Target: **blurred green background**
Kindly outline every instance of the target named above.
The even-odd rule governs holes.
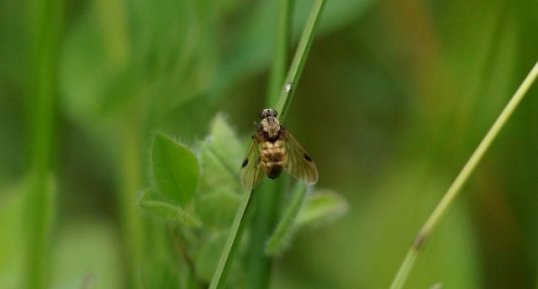
[[[131,252],[144,252],[156,260],[168,251],[134,242],[132,236],[152,237],[154,232],[135,226],[149,217],[137,206],[140,190],[149,185],[149,151],[152,135],[160,130],[195,148],[208,133],[211,120],[221,112],[246,144],[265,101],[278,12],[276,1],[115,0],[73,1],[1,1],[0,13],[0,288],[81,288],[135,288],[170,288],[164,283],[137,283],[128,268],[144,258]],[[348,214],[332,223],[299,231],[288,252],[276,259],[271,288],[387,288],[417,231],[538,57],[538,2],[528,0],[418,1],[328,0],[315,41],[285,124],[315,159],[321,176],[317,187],[335,189],[349,201]],[[531,90],[444,219],[419,258],[406,288],[429,288],[440,282],[444,288],[538,288],[538,88]],[[297,0],[294,6],[293,37],[295,44],[313,1]],[[162,272],[152,278],[163,280],[175,272]],[[28,281],[29,277],[45,268],[46,275]]]

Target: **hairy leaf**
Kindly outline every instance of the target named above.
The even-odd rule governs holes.
[[[169,200],[183,206],[189,203],[193,196],[199,176],[199,166],[198,161],[194,153],[190,149],[183,145],[176,142],[163,134],[159,133],[154,137],[151,154],[153,174],[155,183],[160,192]]]

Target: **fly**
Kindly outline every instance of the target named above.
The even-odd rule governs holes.
[[[248,148],[246,156],[241,166],[241,183],[246,188],[253,188],[260,182],[264,175],[272,179],[278,178],[283,170],[298,179],[303,181],[308,184],[313,184],[317,182],[318,178],[318,174],[316,166],[311,158],[293,136],[279,123],[277,111],[273,109],[263,109],[260,114],[260,123],[252,137],[252,140]]]

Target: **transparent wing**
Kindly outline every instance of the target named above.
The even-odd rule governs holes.
[[[255,187],[259,183],[263,177],[263,172],[260,163],[259,140],[256,135],[253,135],[252,140],[249,146],[245,157],[241,166],[241,182],[242,186],[246,189],[251,189]]]
[[[285,170],[292,176],[309,184],[315,184],[318,180],[318,172],[316,166],[308,154],[304,150],[294,137],[287,131],[283,131],[283,137],[285,141],[286,145],[287,157],[284,166]]]

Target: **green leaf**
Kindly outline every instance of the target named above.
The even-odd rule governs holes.
[[[201,151],[201,162],[204,169],[204,173],[201,179],[200,192],[203,194],[236,192],[238,195],[241,189],[239,182],[239,174],[241,161],[244,153],[242,144],[231,127],[227,123],[222,115],[217,115],[212,122],[210,129],[210,134],[203,144]]]
[[[292,194],[291,199],[284,213],[275,230],[269,239],[266,246],[266,253],[270,255],[277,255],[283,252],[288,246],[296,227],[296,220],[305,200],[306,192],[306,188],[304,184],[298,182]]]
[[[152,146],[151,155],[154,180],[157,187],[166,198],[183,206],[187,205],[191,200],[195,190],[199,175],[199,168],[198,161],[194,153],[190,149],[183,145],[176,142],[163,134],[159,133],[155,135]]]
[[[242,149],[242,144],[233,130],[221,114],[217,114],[211,124],[210,131],[211,134],[209,144],[206,148],[212,151],[225,166],[231,170],[231,172],[238,175],[241,161],[244,153]]]
[[[182,208],[166,202],[161,200],[159,200],[158,193],[153,190],[149,189],[144,192],[144,196],[140,202],[140,207],[149,212],[153,215],[161,218],[165,220],[193,227],[197,227],[201,225],[201,221],[195,216]]]
[[[343,215],[347,211],[348,205],[344,198],[335,192],[328,190],[320,190],[307,199],[307,202],[300,212],[297,218],[297,225],[301,226],[307,224],[328,221]]]

